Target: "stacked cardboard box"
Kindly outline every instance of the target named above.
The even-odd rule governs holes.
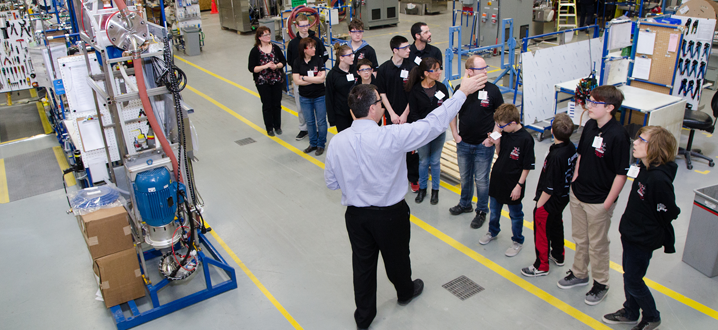
[[[137,255],[134,247],[127,211],[122,206],[103,209],[84,215],[80,216],[80,226],[89,251],[93,261],[93,269],[99,280],[99,284],[106,307],[110,307],[145,296],[145,292]]]

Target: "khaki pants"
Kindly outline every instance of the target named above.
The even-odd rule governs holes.
[[[605,210],[602,203],[592,204],[580,202],[571,190],[570,197],[570,207],[572,218],[572,236],[576,246],[576,249],[573,266],[570,268],[575,276],[582,279],[588,277],[588,266],[591,265],[591,274],[594,280],[599,283],[608,286],[610,265],[610,257],[608,231],[610,227],[612,215],[615,208],[615,203],[611,206],[609,210]]]

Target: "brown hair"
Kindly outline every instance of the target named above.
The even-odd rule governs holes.
[[[504,103],[497,108],[494,114],[493,118],[496,123],[503,123],[507,124],[513,122],[520,124],[520,114],[518,108],[512,104]]]
[[[349,31],[356,30],[364,30],[364,26],[363,22],[359,19],[357,18],[353,18],[348,24],[348,29]]]
[[[346,55],[344,54],[348,49],[348,51],[353,52],[351,48],[346,44],[338,44],[338,43],[334,45],[334,48],[337,61],[335,62],[338,64],[340,59],[342,55]]]
[[[407,82],[404,87],[406,92],[410,92],[414,86],[425,78],[424,72],[431,70],[433,70],[436,65],[440,68],[441,64],[439,61],[432,57],[428,57],[421,60],[419,65],[414,67],[411,71],[408,78]]]
[[[256,31],[255,38],[255,47],[261,45],[261,42],[259,38],[266,32],[270,32],[271,34],[271,30],[266,26],[259,26]]]
[[[638,130],[636,137],[638,139],[643,132],[649,136],[647,144],[647,159],[648,167],[662,165],[674,160],[677,150],[677,142],[673,134],[664,128],[657,126],[644,126]]]
[[[371,68],[373,69],[373,64],[369,59],[363,58],[365,59],[358,60],[356,69],[358,70],[362,66],[367,65]]]
[[[299,47],[299,58],[300,58],[304,60],[305,58],[305,50],[310,46],[316,46],[316,42],[313,38],[309,37],[305,38],[300,39]]]
[[[295,24],[299,25],[298,24],[299,21],[306,21],[308,22],[309,20],[307,16],[303,14],[299,14],[301,15],[296,15],[295,20]]]
[[[570,142],[570,137],[573,132],[574,128],[574,123],[568,115],[564,113],[559,113],[554,117],[552,125],[552,132],[555,139],[564,142]]]
[[[615,106],[611,114],[614,115],[620,108],[624,99],[623,93],[614,86],[610,85],[605,85],[594,88],[591,92],[591,96],[597,101],[606,103]]]

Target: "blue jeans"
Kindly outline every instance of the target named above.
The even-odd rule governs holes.
[[[461,182],[461,195],[459,205],[463,208],[468,208],[471,204],[473,197],[475,183],[477,194],[477,201],[476,210],[488,213],[489,209],[488,205],[489,175],[493,158],[495,151],[495,146],[487,147],[481,144],[475,145],[466,143],[462,141],[457,144],[457,158],[460,172]]]
[[[445,140],[446,132],[442,133],[436,138],[418,149],[419,157],[419,184],[421,189],[426,189],[429,175],[429,167],[431,167],[432,185],[432,190],[438,190],[440,185],[440,161],[443,147]]]
[[[323,96],[316,98],[307,98],[300,96],[300,102],[303,114],[306,121],[309,138],[311,147],[325,148],[327,132],[328,126],[327,128],[325,96]]]
[[[632,244],[626,242],[622,240],[623,250],[624,288],[626,299],[623,305],[626,310],[627,317],[633,320],[639,319],[641,309],[643,312],[643,320],[650,322],[655,322],[660,320],[660,314],[656,307],[655,301],[649,289],[643,279],[647,271],[653,251],[646,251]]]
[[[524,240],[522,233],[524,214],[522,210],[522,204],[521,203],[514,205],[507,205],[512,224],[512,241],[523,244]],[[489,196],[490,208],[490,214],[489,231],[494,237],[497,236],[500,231],[500,226],[499,222],[503,205],[494,198]]]

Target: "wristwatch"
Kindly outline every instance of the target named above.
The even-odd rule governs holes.
[[[517,182],[518,185],[523,188],[524,186],[525,188],[525,183],[523,183]]]

